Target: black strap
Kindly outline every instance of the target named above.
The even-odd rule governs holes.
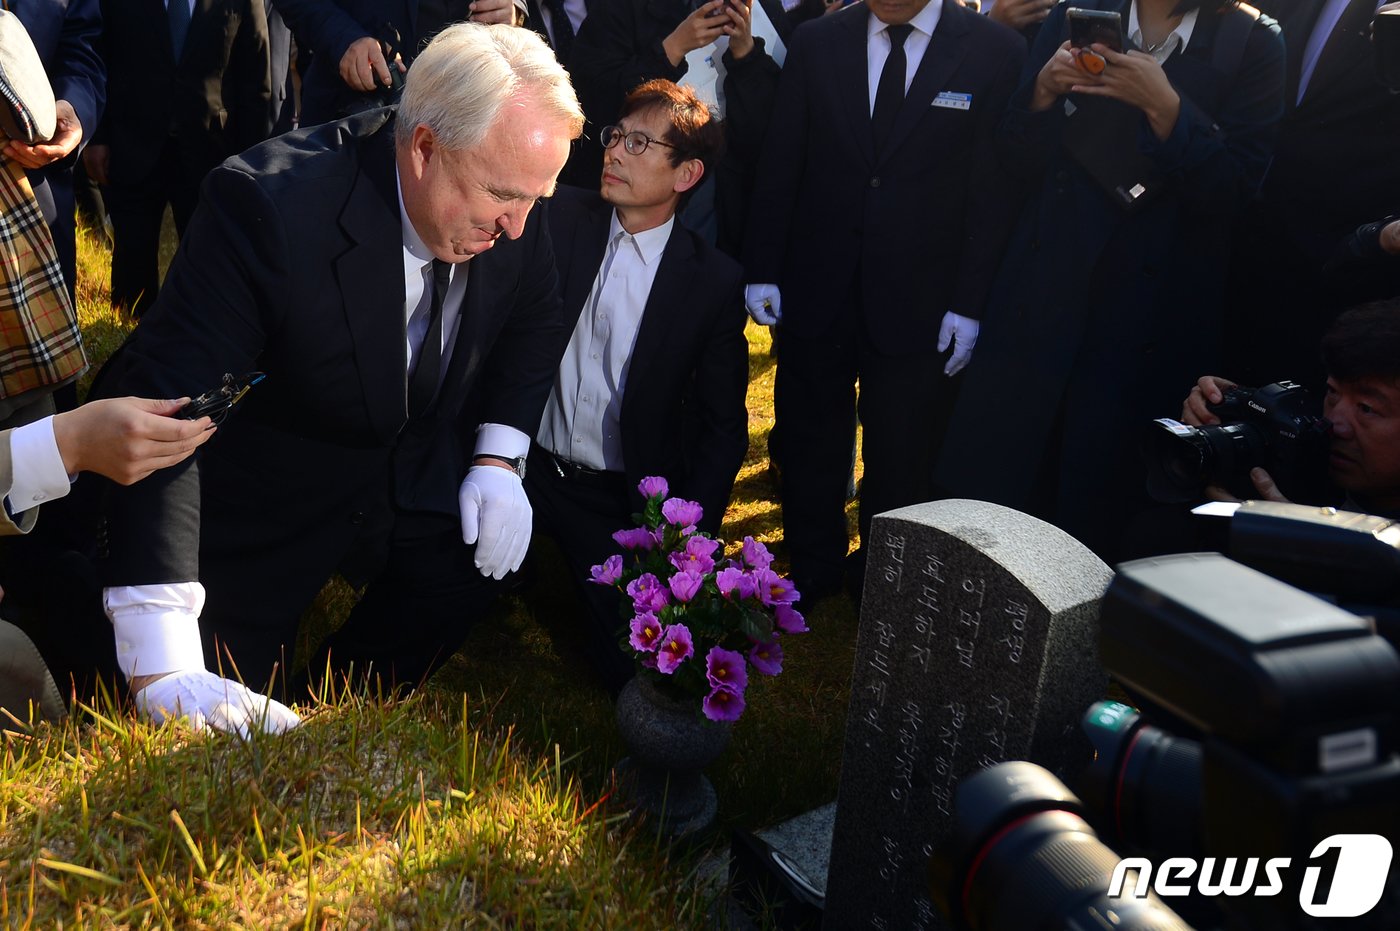
[[[1261,14],[1258,8],[1242,3],[1225,6],[1220,25],[1217,31],[1212,52],[1212,67],[1224,77],[1226,86],[1232,83],[1242,64],[1250,33]]]

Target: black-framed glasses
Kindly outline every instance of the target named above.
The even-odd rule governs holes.
[[[602,145],[606,150],[614,147],[620,139],[629,155],[641,156],[651,144],[668,148],[675,148],[675,146],[657,139],[653,139],[643,132],[636,130],[624,133],[622,129],[614,124],[602,128],[599,138]]]

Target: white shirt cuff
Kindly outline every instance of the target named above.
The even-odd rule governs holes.
[[[5,499],[11,514],[16,515],[50,500],[68,495],[71,483],[58,448],[53,428],[53,417],[49,416],[13,430],[10,437],[10,448],[12,464],[12,483]]]
[[[156,675],[179,670],[206,669],[197,618],[206,599],[203,587],[198,581],[167,584],[114,587],[104,589],[104,606],[114,628],[118,664],[129,680],[137,676]]]
[[[525,456],[529,453],[530,437],[518,429],[503,424],[485,423],[477,427],[477,438],[473,455],[489,454],[511,459]]]

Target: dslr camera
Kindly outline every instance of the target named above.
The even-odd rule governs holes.
[[[1147,491],[1156,502],[1173,504],[1199,501],[1206,485],[1220,485],[1242,500],[1258,496],[1248,472],[1260,466],[1270,473],[1285,496],[1297,500],[1317,500],[1325,496],[1329,427],[1315,398],[1295,381],[1282,381],[1256,389],[1238,386],[1225,391],[1221,402],[1210,407],[1223,423],[1196,428],[1167,417],[1153,420],[1143,450],[1147,463]]]
[[[1400,927],[1400,897],[1391,845],[1400,833],[1400,656],[1371,621],[1217,553],[1193,553],[1122,563],[1103,600],[1099,655],[1133,707],[1115,700],[1095,703],[1082,720],[1095,752],[1072,792],[1045,770],[1024,761],[999,764],[963,780],[955,796],[953,833],[936,849],[931,867],[931,895],[957,928],[973,931],[1052,929],[1287,931],[1378,931]],[[1389,551],[1388,575],[1395,576],[1400,538],[1384,544],[1384,528],[1377,542]]]

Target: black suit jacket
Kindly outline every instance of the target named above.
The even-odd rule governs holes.
[[[1323,0],[1276,0],[1258,5],[1281,23],[1288,52],[1287,105],[1262,195],[1276,223],[1281,223],[1298,248],[1321,264],[1341,238],[1361,224],[1400,210],[1400,95],[1390,93],[1376,78],[1374,48],[1369,35],[1375,4],[1369,0],[1355,0],[1337,23],[1311,78],[1303,101],[1296,102],[1303,52],[1323,5]]]
[[[268,28],[262,0],[197,0],[179,63],[174,58],[164,0],[103,0],[102,48],[108,71],[108,103],[94,141],[112,146],[109,174],[113,184],[141,182],[155,169],[160,152],[172,134],[179,140],[181,158],[198,171],[208,170],[225,158],[265,139],[271,127]]]
[[[884,152],[874,152],[867,81],[867,8],[863,3],[797,28],[784,64],[775,108],[760,162],[744,256],[749,282],[774,282],[781,286],[785,328],[808,337],[818,336],[847,304],[855,286],[875,347],[888,354],[931,349],[945,311],[979,317],[1012,221],[1014,207],[996,176],[993,137],[1026,57],[1025,43],[1018,34],[950,0],[943,0],[941,17],[901,107]],[[972,95],[969,110],[932,106],[941,92]]]
[[[501,239],[493,249],[472,259],[451,362],[429,417],[406,422],[406,348],[401,223],[395,183],[392,110],[376,110],[336,123],[278,136],[213,171],[157,301],[122,352],[103,388],[109,393],[161,397],[199,394],[229,372],[265,371],[267,376],[198,456],[110,496],[107,584],[135,584],[198,579],[201,559],[281,597],[310,599],[328,575],[348,559],[372,566],[363,549],[384,544],[369,531],[415,515],[457,520],[457,488],[465,474],[477,422],[503,423],[533,435],[567,334],[560,311],[553,256],[540,211],[533,212],[519,240]]]
[[[646,475],[667,477],[673,495],[700,502],[706,514],[701,529],[717,531],[748,445],[746,398],[748,366],[740,266],[677,221],[667,242],[646,305],[628,371],[621,412],[623,455],[634,505],[639,511],[642,502],[634,487]],[[604,257],[613,208],[595,192],[563,186],[549,202],[549,214],[560,273],[566,320],[571,331],[583,310]]]

